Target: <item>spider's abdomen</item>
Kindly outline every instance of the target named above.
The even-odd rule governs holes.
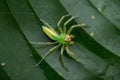
[[[51,39],[55,41],[57,41],[59,39],[59,35],[57,33],[53,28],[49,28],[44,26],[42,26],[44,33]]]

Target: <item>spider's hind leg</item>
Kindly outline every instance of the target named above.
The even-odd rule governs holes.
[[[39,66],[40,63],[48,56],[55,50],[59,47],[60,47],[61,44],[59,44],[55,46],[50,49],[42,58],[36,65],[36,67]]]
[[[67,71],[69,71],[67,68],[66,63],[64,59],[63,53],[64,51],[65,46],[63,45],[62,44],[60,55],[60,61],[63,68]]]
[[[79,59],[78,60],[74,53],[69,50],[68,45],[66,45],[66,51],[69,57],[70,57],[74,60],[78,62],[80,62]]]
[[[41,44],[45,45],[56,44],[59,42],[29,42],[32,44],[41,45]]]
[[[43,24],[51,29],[53,29],[48,23],[41,19],[40,20]]]

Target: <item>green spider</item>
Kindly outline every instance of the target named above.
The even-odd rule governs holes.
[[[64,58],[63,59],[64,50],[66,50],[66,53],[73,59],[78,62],[80,61],[76,58],[76,57],[73,52],[70,51],[68,46],[69,44],[73,44],[73,41],[72,40],[74,37],[71,33],[73,29],[77,27],[82,27],[87,25],[83,24],[79,24],[71,26],[68,30],[66,28],[67,24],[71,22],[71,21],[77,17],[73,16],[75,17],[72,17],[65,22],[64,22],[63,26],[63,30],[60,26],[61,25],[63,20],[68,17],[70,17],[70,14],[62,16],[60,20],[58,21],[57,26],[57,27],[60,32],[60,34],[56,33],[58,32],[54,30],[49,24],[42,20],[40,21],[42,21],[44,25],[42,27],[43,31],[50,39],[54,41],[55,42],[30,42],[33,44],[54,44],[55,46],[50,49],[42,58],[37,64],[36,66],[37,66],[49,55],[55,50],[60,47],[61,47],[60,56],[60,61],[63,68],[68,71],[67,67],[66,69],[66,64]]]

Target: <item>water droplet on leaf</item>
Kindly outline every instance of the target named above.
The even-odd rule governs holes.
[[[94,36],[94,32],[91,32],[90,35],[92,38]]]
[[[5,65],[4,61],[1,65],[3,68]]]
[[[97,18],[93,15],[91,17],[91,19],[95,20],[93,19]]]

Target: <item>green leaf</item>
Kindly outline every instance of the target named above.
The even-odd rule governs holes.
[[[8,9],[4,1],[5,0],[1,0],[3,1],[0,1],[0,6],[1,4],[0,9],[0,39],[1,37],[0,42],[0,66],[1,64],[0,71],[0,80],[40,80],[42,77],[42,80],[47,80],[43,72],[40,68],[37,68],[33,65],[35,65],[35,62],[31,56],[31,53],[33,53],[30,48],[28,44],[28,42],[25,38],[21,32],[19,28]]]
[[[114,24],[116,28],[120,29],[120,1],[118,0],[90,0],[90,1],[93,5],[93,7],[94,5],[96,9],[100,12],[102,12],[100,13],[104,16]]]
[[[120,42],[119,44],[120,38],[120,32],[117,28],[116,30],[116,26],[107,19],[106,18],[105,16],[101,15],[102,14],[98,11],[96,9],[88,0],[76,0],[74,1],[70,0],[72,1],[66,0],[61,0],[62,3],[67,10],[69,12],[76,16],[79,16],[80,18],[76,20],[79,24],[80,22],[83,23],[87,24],[91,27],[87,28],[84,28],[84,29],[87,33],[88,34],[83,33],[83,34],[81,33],[85,31],[81,31],[83,30],[76,32],[77,31],[73,32],[80,38],[75,39],[79,42],[77,43],[79,43],[83,45],[87,48],[93,52],[104,60],[105,63],[106,59],[108,63],[109,61],[109,65],[110,64],[108,68],[109,69],[109,67],[115,65],[113,66],[117,68],[117,70],[114,70],[119,73],[120,61]],[[95,40],[93,40],[89,37],[87,37],[87,34],[91,35],[91,33],[93,34],[94,32],[94,36],[91,37]],[[111,74],[115,76],[114,77],[118,76],[120,74],[113,73]],[[106,78],[107,72],[110,70],[107,70],[108,71],[104,74],[105,76],[105,80]],[[99,64],[102,64],[100,63],[99,62],[98,60],[98,63]],[[107,78],[108,80],[109,78],[107,76]],[[100,70],[100,65],[99,68]],[[111,76],[110,74],[109,77]],[[73,5],[75,6],[72,6]]]
[[[3,1],[3,0],[1,2],[3,6],[0,6],[0,12],[7,12],[7,14],[2,14],[0,20],[1,27],[0,30],[1,41],[0,43],[1,51],[0,53],[4,53],[5,54],[0,54],[0,60],[1,64],[5,62],[5,66],[1,69],[7,74],[4,75],[10,78],[8,79],[15,80],[41,80],[39,79],[46,80],[119,80],[120,70],[120,42],[119,44],[120,39],[119,22],[114,20],[113,17],[114,14],[112,12],[109,16],[109,10],[108,10],[101,12],[98,9],[99,7],[95,5],[101,5],[101,3],[97,2],[99,0],[42,0],[7,0]],[[50,42],[51,40],[43,33],[42,28],[42,24],[40,20],[41,19],[45,21],[51,26],[55,29],[57,23],[62,16],[71,13],[71,16],[79,16],[79,18],[75,19],[68,27],[72,25],[72,24],[81,23],[87,24],[90,26],[81,28],[75,28],[72,32],[75,36],[74,43],[75,41],[74,45],[69,47],[72,52],[77,56],[80,61],[80,63],[76,62],[68,57],[67,55],[64,55],[65,60],[68,66],[69,72],[66,71],[61,65],[59,59],[60,53],[60,49],[57,50],[52,53],[55,53],[51,55],[46,58],[39,67],[35,67],[35,62],[33,61],[39,62],[39,61],[43,56],[52,46],[34,45],[28,44],[31,42]],[[111,2],[111,4],[114,3],[114,7],[116,4],[119,11],[119,9],[118,0],[116,0]],[[101,0],[102,4],[103,2],[105,0]],[[116,11],[116,8],[113,9]],[[32,55],[32,58],[29,56]]]
[[[35,41],[36,40],[32,40],[36,37],[39,42],[39,37],[37,37],[42,35],[40,30],[40,27],[39,27],[41,24],[39,20],[40,19],[37,19],[35,14],[34,13],[29,5],[28,1],[22,0],[18,1],[14,0],[15,1],[10,1],[10,2],[8,1],[6,2],[13,16],[13,17],[17,23],[20,29],[27,39],[31,42],[31,41]],[[48,79],[52,79],[53,80],[55,78],[58,80],[62,80],[63,78],[58,75],[58,74],[53,71],[53,69],[51,69],[49,65],[45,64],[45,66],[43,63],[41,67],[45,69],[44,71],[46,75],[46,76]],[[35,53],[37,52],[32,52],[32,54],[36,62],[37,60],[37,63],[39,59],[40,61],[40,57]],[[38,35],[35,36],[34,32],[34,30],[36,34],[36,31]],[[45,40],[43,37],[43,41]],[[41,35],[39,35],[40,33]],[[38,47],[37,49],[39,49]],[[35,66],[34,64],[33,66]],[[18,6],[19,5],[21,6]]]

